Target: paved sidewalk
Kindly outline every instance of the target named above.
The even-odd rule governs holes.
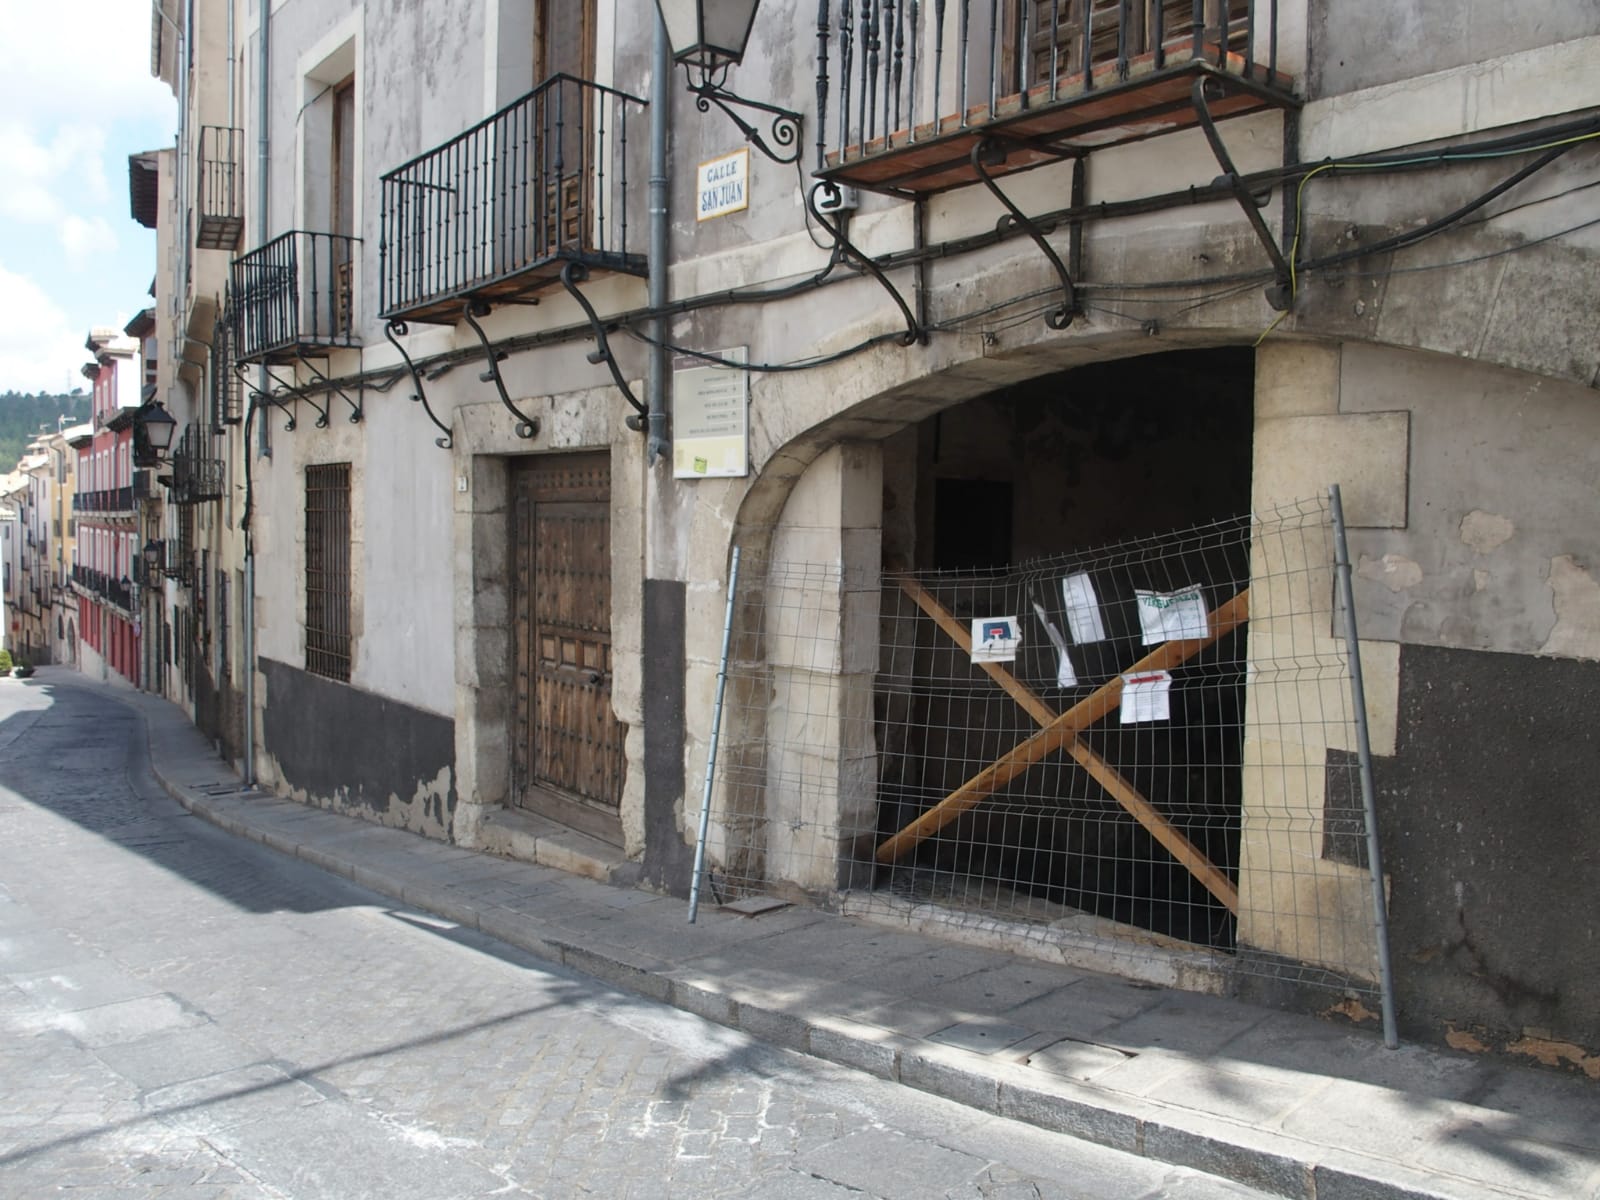
[[[1376,1037],[1305,1017],[1050,965],[794,907],[752,918],[705,908],[692,928],[683,902],[457,848],[255,792],[240,792],[238,778],[175,707],[162,699],[90,682],[65,669],[43,669],[34,682],[98,688],[137,708],[147,718],[153,767],[167,790],[192,811],[231,831],[549,959],[770,1041],[1022,1121],[1303,1200],[1523,1197],[1600,1200],[1600,1082],[1409,1045],[1387,1052]]]

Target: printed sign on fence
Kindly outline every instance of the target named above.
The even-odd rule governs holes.
[[[1166,670],[1151,670],[1123,676],[1123,684],[1120,703],[1120,720],[1122,725],[1170,720],[1170,691],[1173,676]]]
[[[1062,586],[1069,629],[1074,642],[1081,645],[1105,640],[1106,635],[1100,611],[1098,598],[1089,575],[1079,571],[1063,579]]]
[[[1199,585],[1192,585],[1171,593],[1135,590],[1142,633],[1142,645],[1152,645],[1169,641],[1205,638],[1209,634],[1208,615],[1203,593]]]
[[[974,619],[971,624],[972,662],[1013,662],[1022,639],[1017,618],[1013,615]]]

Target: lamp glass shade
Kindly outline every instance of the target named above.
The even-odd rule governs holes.
[[[675,61],[711,70],[740,63],[744,55],[759,0],[657,0]]]
[[[159,402],[155,402],[143,409],[138,418],[139,423],[151,448],[159,452],[164,452],[170,448],[176,427],[176,422]]]

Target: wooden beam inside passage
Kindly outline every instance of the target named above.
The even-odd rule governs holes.
[[[919,843],[1056,751],[1069,748],[1077,741],[1077,736],[1120,704],[1124,674],[1174,669],[1248,620],[1248,588],[1210,613],[1208,637],[1165,642],[1064,712],[1045,723],[1040,730],[994,762],[878,847],[874,858],[883,863],[894,862]],[[970,650],[970,638],[963,629],[958,643]],[[960,626],[947,612],[946,616],[959,630]],[[1032,705],[1023,705],[1034,715]]]
[[[1115,768],[1074,733],[1063,748],[1095,780],[1218,900],[1237,915],[1239,905],[1237,887],[1180,831],[1174,826]],[[1052,707],[999,663],[976,663],[1042,727],[1048,727],[1059,716]],[[908,577],[899,580],[902,589],[961,649],[971,655],[970,631],[914,579]]]

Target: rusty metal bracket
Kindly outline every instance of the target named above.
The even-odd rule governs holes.
[[[540,427],[538,419],[524,414],[512,402],[499,369],[499,364],[506,356],[505,352],[494,347],[475,317],[488,314],[489,305],[476,299],[468,299],[463,310],[463,318],[477,336],[484,349],[487,361],[487,369],[480,373],[480,381],[494,383],[504,406],[518,419],[514,430],[519,438],[530,439],[537,436]]]
[[[1231,189],[1248,222],[1272,263],[1275,281],[1266,293],[1267,302],[1276,311],[1283,312],[1289,308],[1293,299],[1293,272],[1278,243],[1261,214],[1262,205],[1244,184],[1221,137],[1208,106],[1207,85],[1217,82],[1211,75],[1196,76],[1191,91],[1191,100],[1197,118],[1222,173],[1222,179]]]
[[[1024,213],[999,186],[986,170],[983,161],[985,156],[993,151],[997,144],[993,138],[980,137],[973,145],[970,155],[970,163],[977,177],[1009,213],[1009,222],[1021,228],[1034,242],[1052,266],[1061,282],[1063,302],[1061,306],[1047,314],[1045,320],[1050,329],[1061,330],[1067,328],[1075,317],[1082,311],[1071,275],[1036,223]]]
[[[927,341],[927,335],[903,297],[886,276],[877,263],[865,254],[849,240],[842,221],[835,224],[817,204],[818,195],[828,195],[838,199],[840,192],[838,185],[830,181],[823,180],[814,185],[807,195],[807,206],[813,218],[833,237],[835,244],[835,256],[848,264],[853,263],[874,278],[896,303],[906,321],[907,331],[899,338],[902,345],[908,346]]]
[[[615,384],[629,404],[634,408],[635,414],[627,418],[627,426],[634,431],[645,430],[648,408],[635,397],[611,350],[606,330],[596,311],[577,285],[590,277],[587,266],[571,260],[563,266],[560,278],[562,285],[583,311],[590,324],[597,347],[586,356],[591,364],[606,363]]]
[[[405,348],[397,339],[408,334],[408,325],[402,320],[391,320],[385,324],[385,336],[401,356],[411,377],[416,390],[412,396],[412,400],[420,403],[431,422],[442,431],[443,436],[435,439],[436,446],[448,450],[452,447],[451,431],[436,415],[427,401],[421,375]]]

